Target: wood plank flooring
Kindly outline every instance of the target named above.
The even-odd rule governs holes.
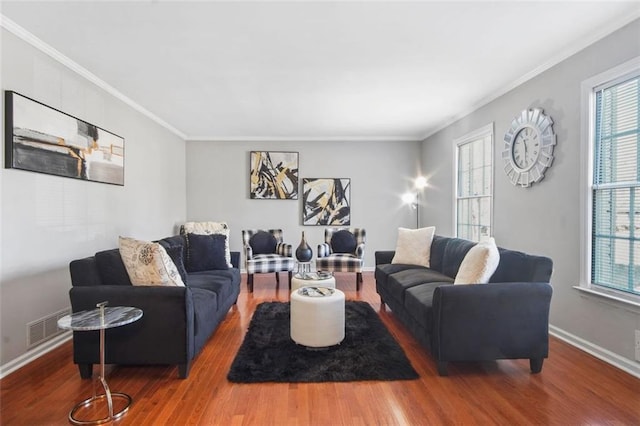
[[[133,403],[129,411],[117,424],[122,425],[460,425],[640,425],[640,380],[554,338],[550,341],[550,357],[546,360],[541,374],[530,375],[528,360],[451,364],[449,377],[438,377],[434,362],[395,318],[389,309],[381,310],[372,273],[364,273],[363,290],[355,292],[355,274],[337,274],[337,283],[349,299],[369,301],[405,351],[421,378],[413,381],[298,384],[234,384],[226,381],[226,375],[243,338],[256,305],[264,301],[290,299],[284,277],[277,290],[273,274],[256,276],[254,294],[247,294],[245,276],[237,307],[233,308],[195,361],[188,380],[179,380],[175,366],[135,367],[113,366],[107,376],[111,391],[125,392],[133,397]],[[65,425],[70,407],[92,394],[92,380],[81,380],[73,361],[70,341],[0,381],[0,424],[5,425]]]

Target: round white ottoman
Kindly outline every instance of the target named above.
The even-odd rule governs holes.
[[[334,277],[330,276],[326,278],[318,278],[318,274],[307,274],[307,276],[303,278],[300,274],[296,274],[292,277],[291,284],[291,289],[296,290],[300,288],[309,286],[312,287],[317,287],[336,288],[336,282]]]
[[[339,344],[345,338],[345,296],[343,292],[337,289],[322,287],[303,287],[292,292],[290,306],[290,331],[292,340],[298,344],[312,348],[322,348]]]

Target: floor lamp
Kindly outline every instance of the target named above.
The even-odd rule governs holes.
[[[414,186],[415,192],[411,192],[405,193],[402,197],[403,203],[410,204],[412,208],[416,210],[416,229],[420,228],[419,227],[419,213],[420,197],[420,193],[427,185],[427,179],[422,176],[418,176],[414,181]]]

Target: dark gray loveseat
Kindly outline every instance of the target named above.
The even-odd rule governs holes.
[[[236,303],[240,290],[239,252],[231,252],[232,268],[187,273],[184,269],[180,275],[186,274],[186,287],[143,286],[132,286],[118,249],[100,251],[93,256],[72,261],[70,265],[72,284],[70,295],[73,312],[94,309],[99,302],[108,301],[110,306],[131,306],[143,309],[143,318],[131,324],[107,330],[105,336],[105,363],[129,365],[178,365],[179,378],[187,378],[192,362],[232,306]],[[99,364],[99,332],[73,332],[74,361],[78,366],[82,378],[92,377],[92,364]],[[182,234],[158,241],[167,251],[177,265],[182,264],[187,258],[186,238]]]
[[[376,267],[375,271],[376,289],[383,303],[390,307],[394,314],[411,332],[422,345],[428,349],[436,360],[439,375],[447,375],[447,363],[451,361],[483,361],[501,359],[529,359],[531,371],[536,374],[541,371],[544,358],[548,358],[548,321],[552,289],[550,283],[553,265],[552,260],[546,257],[528,255],[521,252],[499,248],[500,262],[488,284],[462,285],[453,285],[454,279],[466,254],[476,243],[466,240],[435,235],[432,243],[430,255],[430,268],[415,265],[391,264],[395,251],[379,251],[375,253]]]

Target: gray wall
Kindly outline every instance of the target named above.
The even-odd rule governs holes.
[[[116,186],[9,169],[0,168],[0,235],[1,239],[0,292],[1,351],[0,362],[2,366],[27,352],[27,323],[68,307],[70,282],[68,264],[71,259],[92,255],[97,250],[117,247],[118,234],[144,239],[153,239],[171,235],[186,216],[185,165],[185,142],[107,93],[3,29],[0,49],[2,53],[1,84],[2,90],[13,90],[115,133],[125,138],[125,186]]]
[[[241,251],[241,230],[249,228],[283,228],[285,241],[297,247],[303,231],[315,255],[317,245],[323,241],[324,226],[302,226],[301,214],[302,196],[297,200],[253,200],[249,198],[249,158],[251,150],[274,151],[299,151],[300,178],[350,178],[352,188],[351,197],[352,227],[364,227],[367,231],[367,242],[365,252],[365,269],[372,269],[374,265],[374,251],[381,249],[395,249],[397,226],[415,227],[415,211],[402,204],[401,195],[411,188],[412,180],[418,172],[419,142],[336,142],[332,141],[294,142],[211,142],[189,141],[187,145],[187,215],[189,220],[227,221],[231,229],[230,246],[232,250]]]
[[[424,222],[434,224],[439,233],[453,235],[453,173],[454,139],[491,122],[495,122],[494,169],[494,235],[498,244],[505,247],[548,256],[554,260],[551,324],[563,335],[611,358],[623,356],[627,365],[640,369],[640,364],[634,361],[634,330],[640,329],[640,309],[584,294],[571,287],[579,285],[580,273],[580,143],[588,143],[581,140],[581,81],[640,55],[640,21],[637,20],[444,129],[423,142],[422,167],[431,173],[432,187],[427,189],[426,197],[430,201],[424,212]],[[513,117],[525,108],[540,107],[553,118],[557,141],[553,166],[546,173],[543,181],[528,188],[514,187],[505,176],[501,155],[504,135]]]

